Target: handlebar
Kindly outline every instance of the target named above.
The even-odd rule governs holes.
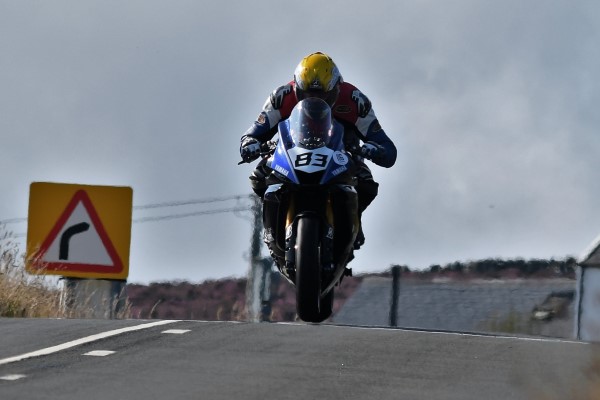
[[[277,146],[277,141],[272,141],[270,140],[268,141],[260,144],[260,150],[259,157],[267,157],[273,154]],[[245,161],[247,160],[242,160],[238,162],[238,164],[239,165],[246,163],[250,163],[255,160],[253,160]]]
[[[278,142],[269,140],[269,141],[260,144],[260,150],[259,157],[263,157],[263,158],[271,156],[275,151]],[[361,150],[363,146],[358,145],[346,150],[349,154],[361,157]],[[246,163],[250,163],[255,160],[248,160],[250,161],[242,160],[237,163],[240,165]]]

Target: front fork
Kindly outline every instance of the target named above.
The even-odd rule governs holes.
[[[269,186],[265,194],[263,207],[264,239],[281,273],[293,283],[295,283],[295,257],[296,229],[298,218],[308,214],[318,216],[321,220],[320,260],[325,279],[337,281],[339,277],[335,272],[339,270],[343,272],[348,258],[358,230],[358,215],[357,196],[354,187],[347,185],[338,185],[334,191],[310,193],[290,191],[286,191],[281,183]]]
[[[286,217],[285,228],[285,274],[291,281],[295,283],[295,275],[297,228],[299,218],[310,215],[319,217],[318,213],[311,211],[296,211],[295,198],[292,196],[289,203]],[[333,272],[335,268],[334,259],[334,218],[331,197],[328,193],[325,208],[325,218],[321,220],[321,224],[319,245],[320,263],[325,277]]]

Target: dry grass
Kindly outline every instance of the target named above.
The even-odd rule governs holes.
[[[78,284],[76,293],[65,290],[67,284],[58,280],[57,276],[37,275],[30,275],[25,270],[25,256],[20,250],[11,233],[6,231],[0,225],[0,317],[84,318],[112,318],[121,319],[130,317],[130,306],[125,297],[121,299],[113,299],[106,298],[104,290],[100,289],[93,280],[84,280]],[[115,307],[117,301],[119,307]]]
[[[11,233],[4,231],[0,226],[0,317],[61,317],[60,296],[60,289],[44,276],[33,276],[26,274],[24,266],[24,256],[21,252]]]
[[[107,281],[88,280],[84,279],[76,282],[77,289],[68,289],[68,283],[64,283],[66,287],[62,290],[61,308],[65,318],[83,318],[106,319],[126,319],[131,318],[131,305],[127,299],[124,286],[121,293],[112,293],[113,288],[107,288]]]

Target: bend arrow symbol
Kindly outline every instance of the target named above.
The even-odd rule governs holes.
[[[69,244],[71,237],[75,235],[87,231],[90,226],[87,222],[83,222],[72,226],[65,230],[60,239],[59,252],[59,260],[68,260]]]
[[[85,190],[78,190],[74,195],[42,243],[36,255],[36,268],[48,270],[50,274],[64,274],[64,276],[76,276],[81,272],[90,277],[94,274],[113,274],[121,273],[125,267],[115,247],[111,241],[89,196]],[[76,235],[84,234],[73,239]]]

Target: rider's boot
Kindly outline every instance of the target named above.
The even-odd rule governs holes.
[[[361,216],[359,214],[359,230],[357,234],[356,238],[354,242],[354,249],[357,250],[365,243],[365,238],[362,226]]]
[[[356,188],[358,193],[358,206],[359,228],[354,244],[354,249],[359,249],[365,242],[365,238],[362,226],[362,214],[376,197],[378,193],[378,188],[379,184],[373,180],[373,178],[369,168],[361,161],[359,164],[359,171],[357,174],[358,183]]]
[[[252,189],[253,189],[254,193],[258,195],[263,200],[267,187],[266,180],[268,173],[265,168],[266,163],[266,159],[262,159],[257,165],[255,169],[249,177]]]

